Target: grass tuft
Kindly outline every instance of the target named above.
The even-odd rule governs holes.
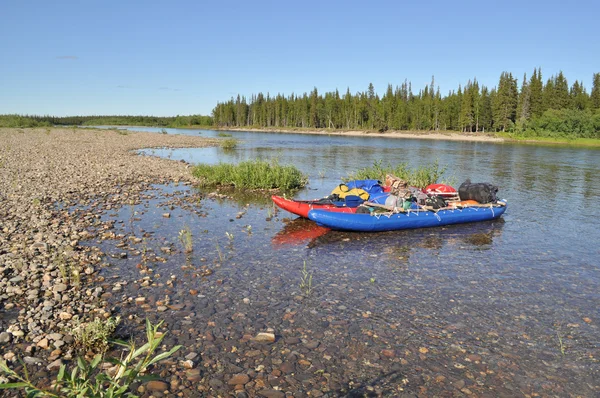
[[[238,143],[238,140],[234,138],[227,138],[223,140],[222,139],[220,146],[225,150],[231,150],[237,147]]]
[[[277,161],[268,162],[260,160],[244,161],[236,165],[223,163],[216,165],[211,165],[201,164],[196,166],[193,171],[193,175],[201,180],[200,185],[207,186],[228,185],[236,188],[253,189],[275,189],[290,190],[299,189],[305,186],[308,181],[307,177],[299,171],[296,167],[289,165],[285,166],[279,165]]]

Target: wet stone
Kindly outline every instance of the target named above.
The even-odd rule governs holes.
[[[249,376],[246,374],[237,374],[232,377],[228,382],[229,385],[243,385],[249,382],[250,380]]]
[[[272,389],[268,389],[264,390],[258,391],[258,394],[263,397],[268,398],[283,398],[286,396],[284,392],[278,390]]]

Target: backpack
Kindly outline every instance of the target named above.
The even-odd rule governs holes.
[[[447,203],[446,202],[442,197],[438,196],[431,196],[426,199],[425,200],[425,205],[428,206],[432,207],[434,209],[438,209],[442,208],[447,207]]]
[[[459,190],[459,196],[461,201],[470,200],[474,200],[482,204],[490,203],[494,203],[498,200],[496,194],[498,191],[498,187],[492,184],[488,183],[471,183],[470,179],[467,179],[464,183],[460,185]]]

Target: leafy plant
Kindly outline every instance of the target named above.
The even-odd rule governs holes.
[[[77,358],[75,367],[67,373],[66,365],[61,366],[55,381],[49,389],[36,386],[30,379],[25,365],[23,377],[10,368],[4,360],[0,360],[0,370],[16,382],[0,384],[0,389],[24,389],[28,397],[65,397],[70,398],[91,397],[95,398],[130,397],[137,397],[128,390],[132,383],[156,378],[150,375],[144,375],[150,366],[169,357],[182,347],[178,345],[157,355],[153,355],[161,344],[166,334],[158,333],[158,328],[163,325],[163,320],[154,326],[146,319],[146,332],[147,342],[139,348],[132,342],[114,341],[128,350],[128,354],[120,359],[112,358],[104,360],[117,366],[113,372],[104,371],[99,366],[103,360],[103,356],[99,353],[89,362],[81,358]]]

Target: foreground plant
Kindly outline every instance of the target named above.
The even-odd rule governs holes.
[[[66,365],[62,365],[55,381],[50,389],[46,389],[36,386],[30,379],[25,365],[23,377],[10,368],[4,360],[0,360],[0,370],[16,382],[0,384],[0,389],[23,389],[28,397],[65,397],[69,398],[90,397],[98,398],[111,397],[138,397],[129,391],[130,385],[135,382],[141,382],[157,378],[155,376],[143,374],[150,366],[170,356],[181,348],[180,344],[174,347],[171,350],[154,355],[166,334],[159,333],[158,328],[163,324],[163,320],[154,326],[146,319],[146,332],[147,342],[137,349],[134,342],[113,341],[115,344],[125,347],[129,352],[123,359],[109,358],[103,359],[102,355],[98,354],[89,362],[81,358],[77,359],[76,366],[67,373]],[[104,361],[117,365],[110,370],[103,370],[98,366]]]

